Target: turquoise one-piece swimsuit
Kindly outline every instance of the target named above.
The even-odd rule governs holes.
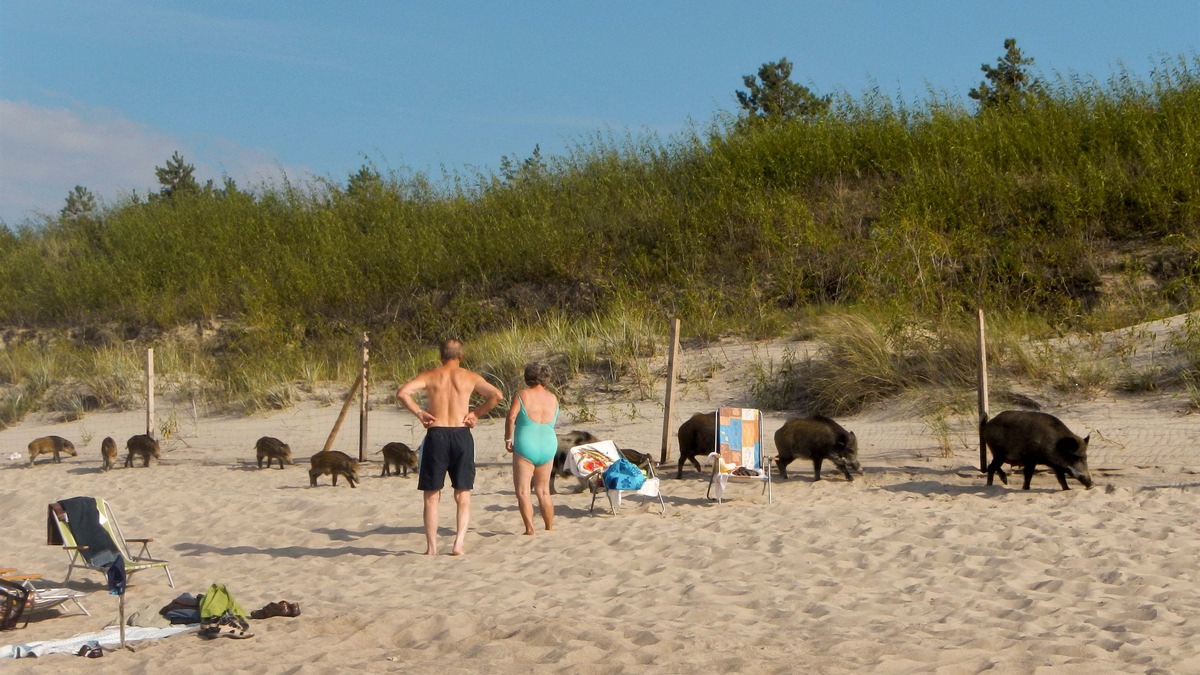
[[[553,419],[547,423],[538,423],[533,421],[526,412],[524,402],[517,394],[521,406],[515,421],[513,445],[514,452],[529,461],[535,466],[540,466],[553,460],[557,450],[557,438],[554,430],[558,413],[557,406]]]

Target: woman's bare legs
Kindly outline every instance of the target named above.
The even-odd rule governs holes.
[[[536,494],[539,508],[547,531],[553,530],[554,508],[552,497],[549,489],[549,485],[554,463],[549,461],[533,469],[533,489]],[[527,528],[532,528],[532,513],[526,524]]]
[[[531,497],[531,479],[535,477],[535,468],[531,462],[514,452],[513,457],[513,473],[514,487],[517,498],[520,514],[525,528],[524,535],[535,535],[533,523],[533,507]],[[547,485],[549,474],[547,473]]]

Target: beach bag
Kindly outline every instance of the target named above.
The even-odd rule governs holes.
[[[603,482],[606,488],[610,490],[635,491],[639,489],[645,481],[645,475],[630,461],[622,457],[609,466],[603,473]]]

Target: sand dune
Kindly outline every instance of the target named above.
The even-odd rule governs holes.
[[[1194,533],[1200,510],[1194,421],[1162,398],[1081,403],[1062,414],[1076,426],[1105,427],[1092,442],[1096,489],[1060,492],[1052,474],[1038,474],[1030,491],[983,484],[969,420],[955,420],[948,455],[924,423],[877,411],[841,422],[859,436],[865,475],[850,483],[834,473],[813,484],[810,467],[797,462],[792,480],[775,484],[772,506],[754,485],[731,485],[721,506],[706,500],[707,477],[688,470],[683,480],[665,479],[666,514],[628,500],[621,514],[588,513],[588,494],[560,494],[556,532],[522,537],[498,420],[485,421],[477,431],[480,469],[467,557],[422,557],[421,503],[414,479],[377,477],[379,463],[365,465],[362,485],[310,488],[304,465],[262,471],[253,466],[252,439],[280,426],[272,417],[228,421],[249,438],[245,444],[175,448],[156,466],[100,473],[98,453],[26,469],[20,460],[0,468],[0,567],[21,567],[60,583],[66,568],[64,552],[45,544],[45,506],[75,494],[103,496],[117,509],[128,536],[154,536],[153,552],[172,561],[176,590],[156,572],[138,573],[127,597],[130,608],[160,608],[182,591],[200,593],[212,582],[224,583],[248,610],[280,598],[301,603],[303,616],[253,621],[254,639],[205,641],[188,633],[104,657],[106,669],[127,672],[209,672],[213,666],[268,672],[626,672],[1005,673],[1200,672],[1200,641],[1193,639],[1200,608],[1200,546]],[[59,638],[99,629],[116,618],[116,604],[95,573],[70,583],[91,592],[85,602],[94,615],[45,618],[0,636],[0,644]],[[560,425],[620,438],[622,445],[658,450],[662,422],[652,403],[626,418]],[[72,434],[74,427],[34,419],[0,434],[5,458],[42,433]],[[735,384],[715,383],[687,392],[678,418],[742,396]],[[88,672],[98,664],[69,655],[5,664],[5,671]],[[443,548],[449,550],[454,510],[448,493],[442,502]],[[92,428],[138,424],[136,414],[105,421],[89,417]],[[315,442],[319,446],[337,411],[324,407]],[[771,414],[765,424],[770,435],[786,416]]]

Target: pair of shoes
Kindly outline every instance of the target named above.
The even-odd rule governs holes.
[[[262,608],[251,612],[251,618],[256,619],[264,619],[278,616],[287,617],[298,617],[301,613],[299,604],[281,600],[277,602],[270,602]]]
[[[77,656],[83,656],[89,658],[99,658],[103,656],[103,652],[102,649],[97,642],[90,642],[81,646],[79,650],[76,653]]]

